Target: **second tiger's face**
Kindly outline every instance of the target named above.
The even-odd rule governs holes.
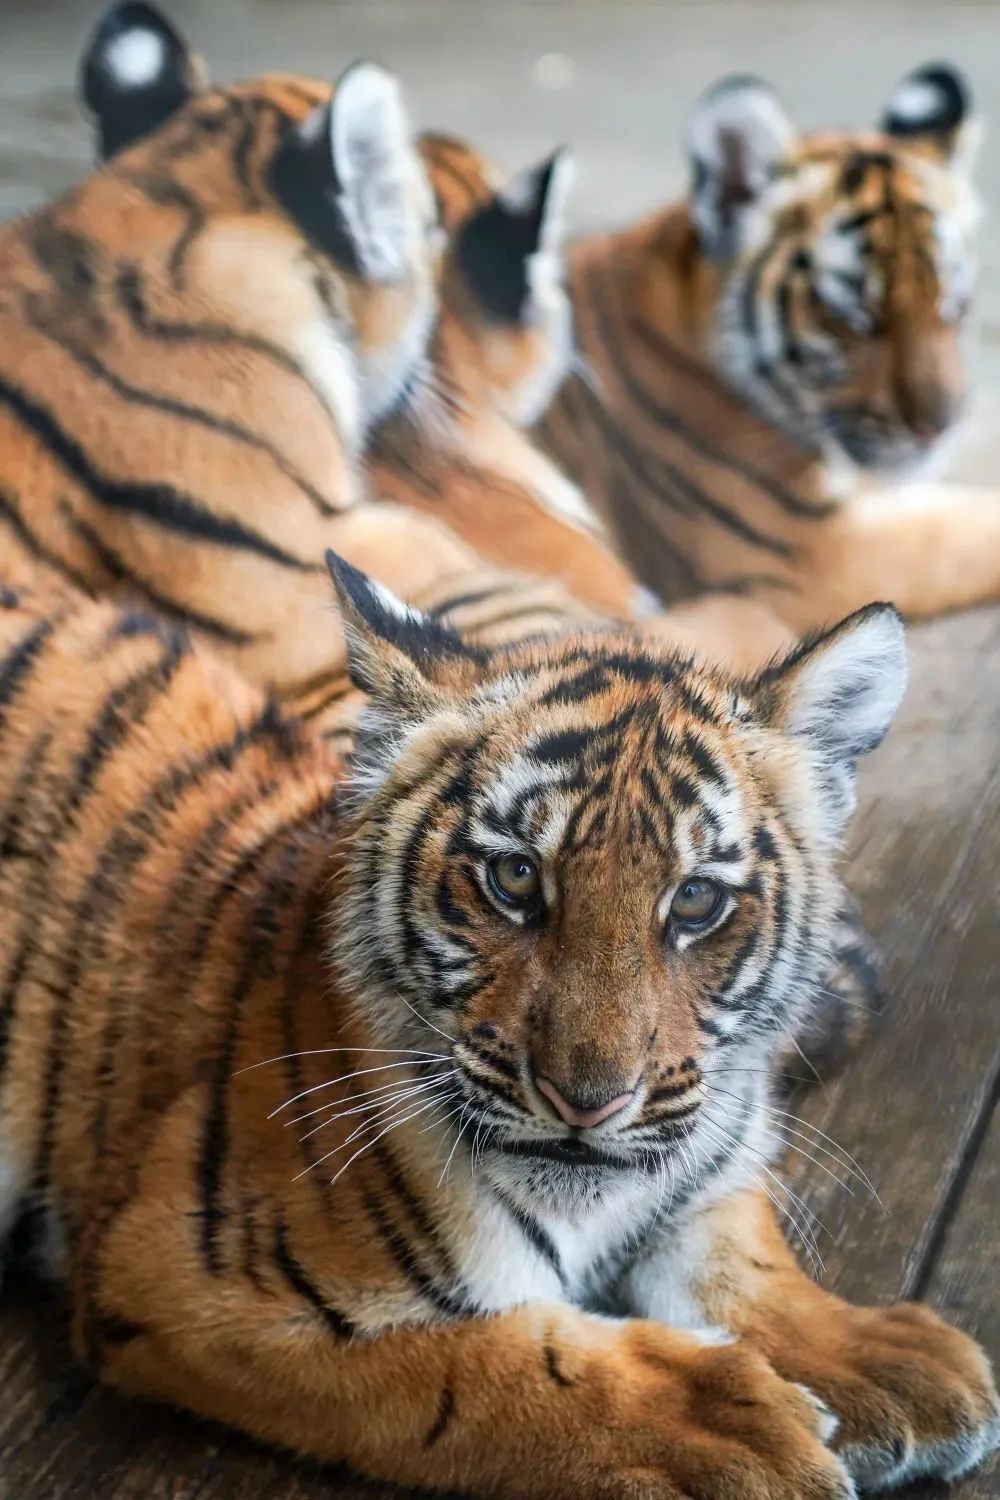
[[[929,456],[962,415],[966,392],[964,332],[974,279],[973,233],[978,212],[968,178],[945,162],[874,131],[866,135],[805,137],[753,212],[746,243],[722,280],[717,320],[717,346],[722,367],[764,414],[801,443],[869,470],[910,468]]]
[[[775,708],[771,689],[763,684],[738,686],[621,638],[609,641],[556,643],[487,659],[447,659],[417,726],[391,728],[379,708],[360,736],[360,781],[378,783],[364,811],[339,938],[338,956],[359,981],[381,1045],[439,1050],[455,1076],[456,1105],[496,1180],[564,1209],[599,1198],[618,1175],[642,1173],[719,1128],[705,1101],[739,1095],[751,1054],[762,1069],[818,980],[837,896],[831,827],[841,821],[807,748],[767,723]]]

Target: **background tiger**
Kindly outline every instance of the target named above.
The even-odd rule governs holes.
[[[6,556],[20,555],[54,586],[141,596],[261,681],[297,683],[328,666],[331,653],[322,553],[332,541],[357,560],[377,561],[381,577],[414,589],[473,560],[455,536],[413,513],[359,505],[359,455],[367,428],[400,399],[421,361],[434,314],[438,236],[432,196],[391,75],[368,63],[348,70],[336,88],[276,75],[228,88],[190,93],[195,69],[169,27],[150,8],[132,3],[112,11],[96,32],[83,67],[85,95],[115,156],[51,207],[0,229],[0,539]],[[177,107],[147,135],[138,130],[144,101],[159,108],[165,96]]]
[[[152,618],[89,602],[46,616],[5,595],[0,613],[0,897],[0,1220],[34,1214],[52,1270],[70,1282],[77,1347],[110,1384],[172,1402],[379,1478],[482,1495],[574,1500],[698,1492],[708,1500],[842,1500],[917,1473],[961,1473],[997,1441],[997,1399],[983,1354],[925,1308],[855,1309],[815,1287],[796,1266],[755,1177],[779,1146],[765,1077],[782,1029],[809,1000],[823,966],[838,892],[832,854],[851,804],[854,760],[879,740],[902,692],[905,656],[895,613],[876,606],[744,684],[616,632],[484,652],[335,561],[357,685],[372,697],[350,786],[338,758],[244,682]]]
[[[695,110],[688,135],[693,181],[688,198],[627,229],[581,242],[571,250],[569,281],[579,345],[589,373],[570,378],[539,430],[550,452],[578,480],[639,576],[668,602],[717,588],[763,600],[799,632],[876,597],[892,598],[908,616],[925,616],[1000,595],[1000,509],[994,492],[925,483],[896,499],[893,473],[932,454],[961,411],[965,391],[960,341],[971,289],[975,200],[968,176],[973,128],[967,87],[955,70],[936,65],[912,73],[893,93],[879,130],[798,136],[773,93],[758,80],[732,77],[708,92]]]

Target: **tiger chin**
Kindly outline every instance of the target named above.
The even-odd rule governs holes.
[[[405,1486],[519,1500],[677,1500],[840,1500],[923,1473],[953,1478],[998,1441],[998,1399],[984,1354],[921,1305],[855,1309],[814,1285],[796,1263],[758,1178],[780,1147],[765,1076],[782,1036],[824,971],[839,894],[834,851],[853,802],[854,763],[883,737],[905,687],[904,641],[895,611],[875,604],[750,679],[730,678],[619,630],[485,651],[334,557],[331,561],[356,683],[369,697],[351,764],[162,622],[91,602],[50,617],[5,589],[0,610],[0,957],[5,971],[0,1083],[0,1223],[44,1205],[71,1301],[76,1349],[112,1387],[186,1407],[285,1447]]]

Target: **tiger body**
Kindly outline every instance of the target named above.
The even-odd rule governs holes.
[[[559,284],[558,223],[544,214],[554,171],[538,173],[536,217],[498,208],[499,175],[475,151],[444,138],[398,139],[403,120],[372,118],[364,98],[352,105],[338,137],[336,92],[308,78],[276,75],[221,90],[201,85],[193,55],[161,15],[129,1],[101,22],[84,61],[84,94],[108,160],[75,193],[1,233],[0,528],[8,576],[32,577],[34,587],[138,599],[185,627],[248,675],[315,715],[327,711],[336,730],[346,682],[342,642],[328,631],[322,553],[330,545],[429,607],[477,594],[479,626],[493,635],[517,617],[525,631],[577,623],[593,614],[630,618],[640,592],[578,493],[520,430],[562,375],[569,352],[569,306]],[[368,265],[349,210],[330,215],[329,198],[351,166],[352,129],[368,132],[404,186],[393,248],[403,263],[388,276]],[[438,237],[479,214],[515,228],[498,247],[512,277],[527,277],[534,243],[547,275],[547,303],[490,320]],[[160,42],[162,70],[139,89],[118,78],[117,50],[139,32]],[[342,160],[316,159],[320,131],[328,132]],[[374,457],[364,458],[378,424],[398,406]],[[433,184],[441,230],[429,219]],[[363,223],[364,183],[353,185]]]
[[[444,573],[475,564],[473,554],[441,526],[412,514],[362,505],[359,462],[366,431],[402,394],[423,353],[433,318],[437,251],[430,188],[406,133],[392,79],[367,65],[348,72],[336,92],[311,80],[280,76],[195,94],[150,135],[124,145],[77,189],[45,209],[0,230],[0,542],[9,565],[32,570],[46,587],[141,600],[187,628],[254,680],[286,689],[343,662],[343,649],[326,627],[328,590],[321,558],[327,545],[377,565],[388,583],[418,591]],[[298,223],[300,179],[335,169],[311,158],[319,129],[333,135],[341,86],[341,174],[370,146],[398,176],[392,235],[374,246],[352,243],[349,223]],[[363,258],[391,251],[398,257],[389,272]]]
[[[798,1268],[754,1179],[780,1146],[764,1075],[782,1032],[806,1004],[826,960],[838,894],[832,836],[849,809],[852,757],[878,738],[901,688],[900,634],[889,611],[872,611],[755,681],[739,682],[617,632],[484,651],[338,562],[335,571],[357,685],[371,700],[350,768],[330,745],[278,710],[215,657],[156,619],[91,601],[48,614],[5,591],[0,612],[0,1224],[31,1220],[49,1269],[69,1284],[76,1349],[113,1386],[191,1408],[277,1443],[401,1483],[507,1497],[669,1497],[693,1486],[714,1499],[849,1500],[852,1472],[879,1486],[912,1472],[958,1473],[992,1446],[996,1398],[983,1355],[924,1309],[855,1310],[815,1287]],[[694,867],[729,890],[709,935],[674,927],[672,890]],[[500,851],[532,848],[545,908],[507,908],[491,874]]]
[[[881,131],[797,136],[771,92],[753,80],[734,79],[710,92],[693,115],[689,142],[694,180],[689,197],[628,229],[582,241],[569,251],[569,284],[584,373],[571,376],[538,429],[548,451],[582,487],[639,577],[669,603],[717,590],[755,599],[800,632],[877,597],[890,598],[914,618],[992,599],[1000,590],[1000,512],[992,492],[918,480],[900,491],[896,474],[918,474],[936,455],[962,410],[965,390],[962,325],[973,281],[976,204],[967,169],[968,99],[963,83],[947,69],[925,69],[911,76],[893,96]]]

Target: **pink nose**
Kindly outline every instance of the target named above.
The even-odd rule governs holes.
[[[633,1098],[634,1090],[617,1095],[595,1108],[583,1109],[569,1102],[548,1078],[539,1075],[534,1079],[539,1092],[548,1100],[567,1125],[586,1128],[594,1127],[621,1111]]]

